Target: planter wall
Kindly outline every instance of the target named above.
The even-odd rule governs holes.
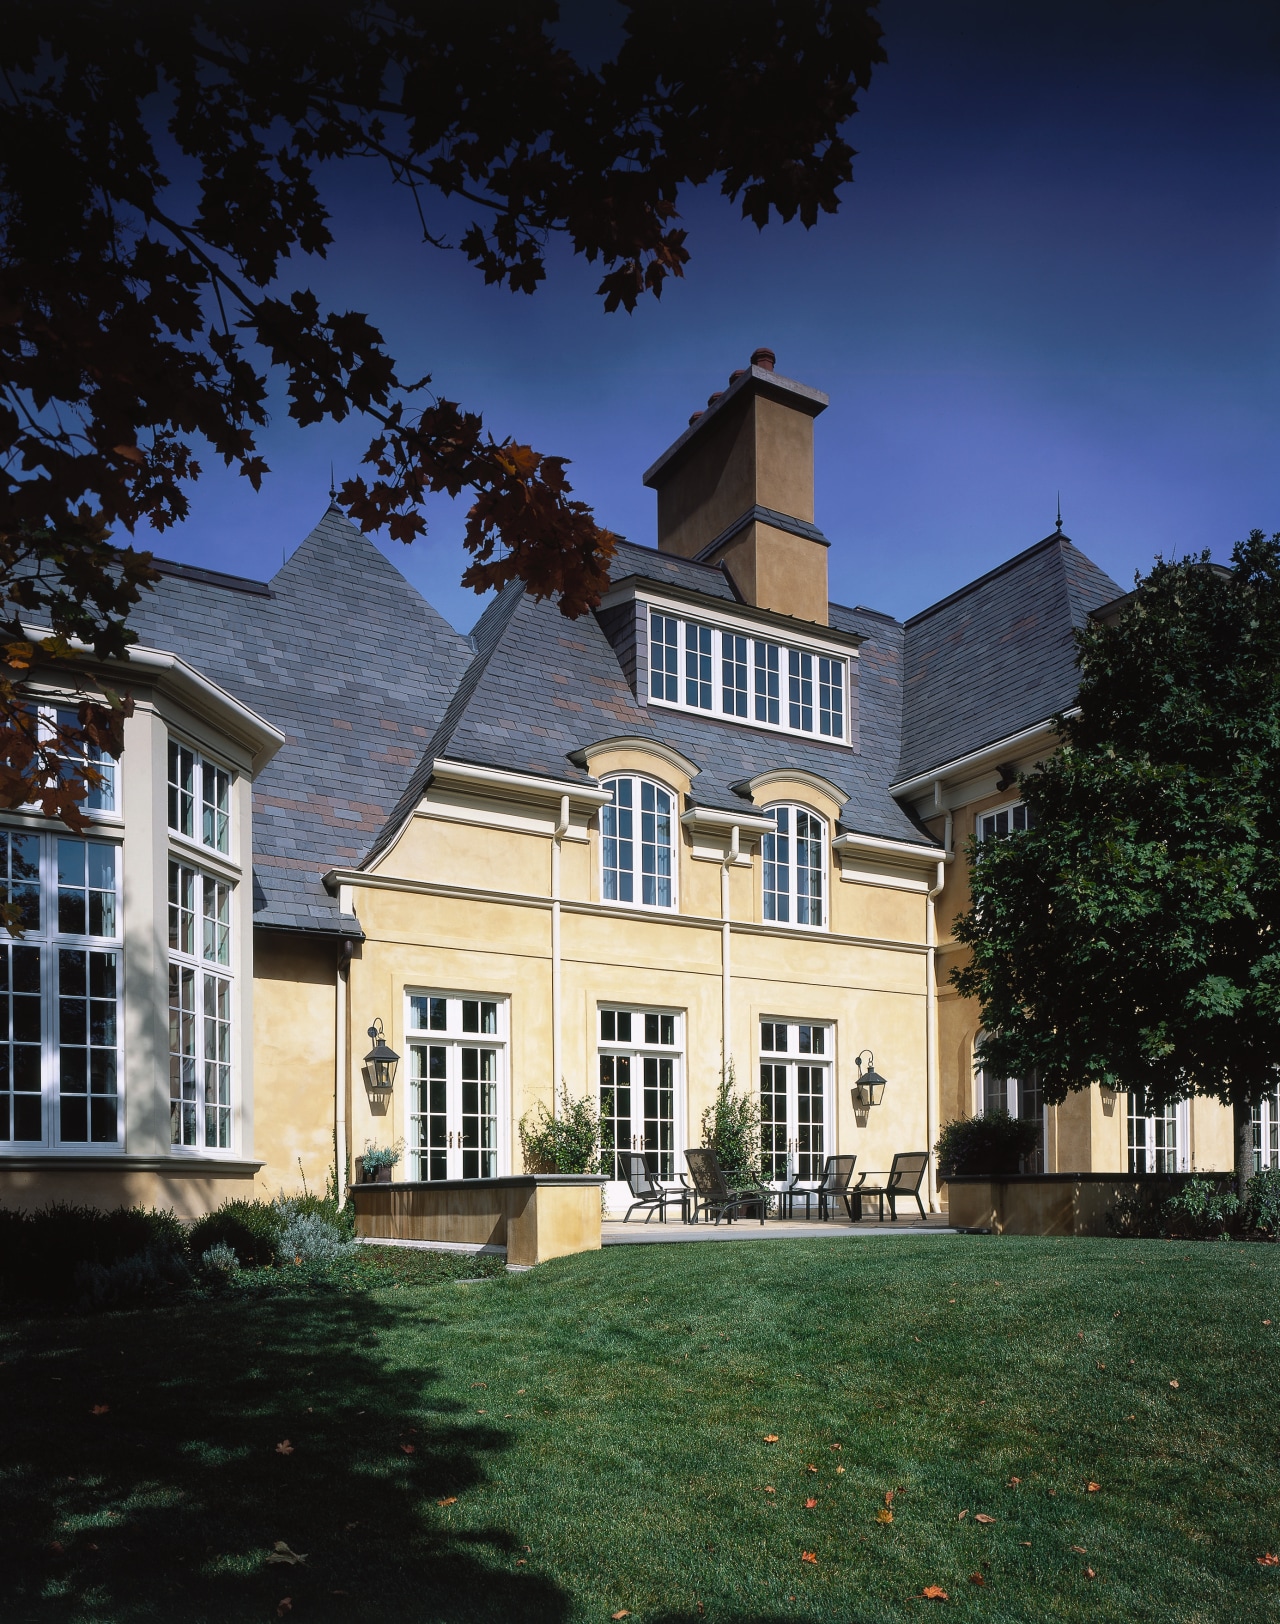
[[[941,1181],[947,1185],[949,1222],[957,1229],[1001,1234],[1106,1236],[1110,1233],[1107,1218],[1121,1196],[1138,1198],[1156,1208],[1192,1178],[1204,1178],[1204,1173],[1125,1174],[1113,1173],[1059,1173],[998,1176],[956,1175]]]
[[[585,1175],[523,1175],[489,1180],[404,1183],[359,1183],[351,1186],[358,1238],[448,1243],[453,1245],[505,1247],[509,1264],[525,1265],[576,1252],[601,1248],[601,1177]]]

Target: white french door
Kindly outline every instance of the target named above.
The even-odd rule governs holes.
[[[1189,1170],[1189,1109],[1186,1101],[1170,1104],[1157,1111],[1147,1112],[1144,1101],[1130,1093],[1128,1105],[1129,1172],[1168,1172]]]
[[[819,1182],[827,1156],[834,1150],[832,1078],[833,1029],[829,1024],[763,1021],[760,1030],[760,1097],[763,1170],[766,1181],[781,1188],[795,1176],[805,1182]]]
[[[408,1178],[422,1181],[493,1178],[506,1170],[506,1065],[507,1001],[439,993],[409,995],[407,1031],[410,1058]]]
[[[610,1006],[598,1009],[598,1058],[602,1169],[609,1181],[604,1198],[609,1212],[625,1211],[631,1200],[624,1153],[642,1151],[659,1180],[673,1182],[683,1170],[682,1087],[683,1016],[679,1012]]]

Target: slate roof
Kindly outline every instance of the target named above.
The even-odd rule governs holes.
[[[620,540],[610,568],[611,579],[617,581],[636,576],[659,583],[683,588],[730,601],[740,601],[726,572],[720,565],[703,563]]]
[[[1079,684],[1072,631],[1085,625],[1089,611],[1120,596],[1121,589],[1065,536],[1055,533],[972,583],[905,622],[905,682],[900,761],[893,781],[903,782],[1041,722],[1073,704]]]
[[[257,925],[324,931],[357,930],[354,921],[342,919],[319,877],[333,866],[353,866],[395,804],[473,656],[470,642],[456,633],[388,561],[336,508],[331,508],[284,565],[265,585],[172,565],[130,617],[144,644],[177,653],[286,733],[286,744],[255,782],[254,920]]]

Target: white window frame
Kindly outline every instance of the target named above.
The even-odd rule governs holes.
[[[1150,1113],[1139,1116],[1135,1110],[1134,1097],[1131,1093],[1126,1099],[1126,1138],[1127,1164],[1129,1171],[1145,1172],[1190,1171],[1189,1139],[1189,1102],[1185,1100],[1172,1103],[1160,1114]],[[1173,1167],[1168,1166],[1169,1152],[1167,1146],[1158,1145],[1161,1127],[1166,1131],[1171,1122],[1174,1130]],[[1142,1130],[1141,1154],[1145,1165],[1135,1169],[1135,1127]],[[1166,1166],[1158,1165],[1163,1157]]]
[[[236,835],[234,815],[234,794],[237,776],[234,769],[210,757],[175,733],[169,732],[166,753],[166,820],[170,838],[192,848],[234,864],[236,849]],[[192,788],[188,791],[183,786],[181,762],[182,753],[190,757],[192,768]],[[182,824],[182,800],[185,796],[191,799],[192,817],[190,832]],[[220,776],[225,782],[225,810],[220,806],[217,795],[217,781]],[[213,840],[205,839],[205,830],[212,825],[214,832]],[[225,844],[220,844],[217,837],[220,829],[225,833]],[[175,753],[178,757],[178,777],[174,775]],[[214,784],[214,799],[209,800],[209,785]],[[178,822],[174,821],[175,795],[178,807]]]
[[[95,1155],[119,1153],[125,1140],[125,1094],[123,1061],[124,973],[122,905],[123,881],[122,846],[118,839],[34,831],[27,827],[6,824],[0,831],[5,837],[36,841],[38,878],[30,883],[39,888],[39,927],[29,926],[19,940],[0,930],[0,947],[5,948],[6,975],[12,974],[11,950],[39,952],[39,1139],[0,1139],[0,1157],[55,1152],[62,1155]],[[78,998],[76,991],[64,992],[62,955],[70,951],[113,956],[113,1043],[90,1043],[93,1012],[92,961],[86,962],[86,1043],[68,1043],[67,1048],[86,1049],[86,1137],[62,1138],[61,1056],[64,1002]],[[59,847],[85,847],[101,847],[113,851],[114,886],[110,908],[111,934],[59,930]],[[93,1052],[112,1056],[115,1133],[111,1139],[93,1137],[93,1100],[106,1092],[92,1088]],[[37,1045],[16,1037],[23,1026],[11,1023],[10,1007],[14,996],[6,979],[6,996],[0,996],[0,1047],[9,1048],[8,1073],[12,1077],[12,1043],[29,1050]],[[16,1095],[31,1099],[36,1091],[9,1089],[7,1133],[13,1135]],[[93,923],[88,901],[92,893],[107,895],[105,888],[91,887],[86,866],[84,888],[86,905],[86,927]],[[78,1091],[67,1094],[68,1103],[81,1097]],[[8,886],[7,872],[0,885]]]
[[[1280,1087],[1266,1095],[1252,1113],[1254,1171],[1280,1168]]]
[[[184,849],[170,849],[166,869],[167,983],[170,1132],[170,1152],[180,1156],[232,1156],[236,1149],[238,1089],[234,919],[236,885],[225,876],[205,869]]]
[[[1033,1167],[1031,1171],[1048,1171],[1048,1107],[1043,1103],[1042,1092],[1038,1084],[1031,1079],[989,1076],[987,1067],[979,1064],[975,1070],[975,1100],[976,1114],[980,1114],[993,1106],[1001,1107],[1017,1120],[1038,1121],[1040,1129],[1040,1145],[1033,1155],[1039,1159],[1041,1165],[1038,1170]],[[1024,1114],[1024,1092],[1029,1090],[1041,1099],[1039,1117]],[[997,1086],[1004,1099],[991,1099],[993,1085]],[[975,1040],[975,1049],[981,1044],[984,1034],[980,1032]]]
[[[601,779],[601,787],[616,794],[614,802],[600,809],[600,895],[602,900],[616,906],[663,913],[677,912],[679,905],[679,882],[680,844],[679,797],[671,787],[648,775],[620,772],[607,775]],[[657,807],[650,813],[642,809],[645,787],[669,800],[669,871],[670,902],[643,901],[644,882],[647,877],[644,872],[644,818],[655,818],[655,863],[660,849],[657,842],[657,820],[663,815]],[[611,813],[629,810],[632,821],[631,845],[633,858],[630,870],[633,898],[609,897],[610,867],[607,861],[609,842],[620,842],[624,837],[607,833]],[[623,782],[631,783],[633,805],[629,808],[618,808],[615,786]],[[655,897],[660,893],[663,876],[655,870],[653,877]],[[624,872],[620,862],[612,866],[619,880],[617,889],[621,890],[621,877]]]
[[[659,603],[645,603],[650,703],[731,723],[842,746],[850,743],[850,671],[855,652],[766,634],[763,628],[700,615]],[[746,715],[737,710],[737,671],[745,664]],[[812,724],[804,728],[792,719],[807,706]],[[777,674],[777,695],[770,694],[769,677]],[[833,715],[836,695],[840,710],[838,732]],[[776,696],[777,720],[768,714]],[[838,680],[833,680],[833,667],[840,666]],[[758,714],[760,701],[767,707],[765,715]],[[731,667],[735,680],[725,681]],[[823,732],[824,717],[831,731]],[[673,653],[676,670],[669,669]]]
[[[1023,832],[1029,825],[1027,821],[1028,815],[1026,804],[1020,799],[1015,799],[975,815],[975,837],[980,844],[992,839],[1004,838],[1011,833]],[[1006,814],[1010,823],[1007,829],[987,829],[987,820],[995,821]],[[1018,819],[1019,812],[1023,816]]]
[[[404,1097],[404,1129],[410,1181],[433,1182],[458,1178],[473,1182],[510,1173],[510,1000],[508,994],[407,986],[404,997],[404,1024],[408,1079]],[[495,1144],[464,1145],[464,1083],[492,1081],[496,1084],[493,1114]],[[431,1049],[445,1050],[445,1111],[433,1112],[429,1099]],[[494,1079],[464,1077],[466,1050],[493,1051],[496,1055]],[[444,1143],[437,1146],[420,1140],[424,1122],[429,1136],[433,1117],[443,1117]],[[494,1030],[485,1030],[485,1006],[493,1006]],[[439,1003],[444,1005],[445,1026],[432,1026]],[[431,1158],[441,1154],[444,1172],[431,1172]],[[477,1171],[469,1175],[465,1170],[468,1155],[475,1154]],[[475,1028],[465,1026],[470,1014],[465,1005],[475,1005]],[[484,1171],[485,1152],[491,1153],[493,1172]],[[428,1088],[428,1102],[423,1109],[422,1087]],[[489,1114],[479,1111],[473,1114],[481,1121]]]
[[[828,818],[797,802],[777,802],[763,808],[761,813],[777,822],[777,813],[788,813],[788,830],[780,836],[788,841],[786,868],[789,882],[786,891],[788,919],[770,918],[770,898],[784,895],[777,887],[769,888],[767,882],[771,870],[777,875],[777,859],[768,855],[770,849],[776,851],[777,834],[763,836],[761,843],[761,876],[762,896],[761,917],[764,922],[781,928],[817,932],[829,931],[831,882],[830,863],[830,826]],[[797,862],[798,828],[799,816],[818,825],[820,852],[818,865],[806,865],[807,871],[819,874],[822,889],[820,901],[821,918],[817,921],[798,921],[802,901],[811,907],[813,897],[801,897],[797,881],[800,870]]]
[[[659,1160],[659,1180],[675,1184],[684,1170],[685,1125],[685,1011],[673,1007],[601,1001],[595,1011],[596,1101],[600,1107],[604,1089],[618,1086],[616,1070],[611,1081],[606,1079],[604,1061],[628,1061],[632,1106],[626,1121],[642,1126],[640,1133],[630,1132],[630,1144],[609,1147],[615,1152],[652,1152],[671,1158],[665,1168]],[[644,1068],[646,1060],[672,1062],[671,1146],[648,1145],[643,1095],[645,1085]],[[616,1177],[617,1165],[605,1167],[607,1208],[613,1212],[621,1201],[629,1205],[630,1197],[627,1181]],[[628,1017],[628,1035],[620,1038],[618,1016]],[[656,1022],[656,1036],[650,1036],[649,1021]],[[670,1042],[666,1038],[663,1025],[670,1021]],[[612,1029],[605,1019],[613,1016]],[[639,1110],[633,1105],[639,1095]],[[661,1116],[651,1119],[661,1125]],[[602,1111],[602,1154],[604,1136]]]
[[[776,1188],[786,1187],[797,1174],[804,1183],[816,1185],[820,1181],[827,1157],[835,1154],[835,1129],[836,1023],[832,1021],[805,1021],[763,1016],[755,1024],[758,1055],[756,1071],[757,1093],[761,1108],[761,1145],[766,1181]],[[800,1069],[823,1071],[822,1110],[817,1147],[813,1144],[812,1123],[802,1123],[801,1100],[812,1098],[812,1090],[801,1092]],[[778,1149],[776,1114],[766,1104],[764,1068],[783,1069],[784,1098],[783,1147]],[[771,1077],[768,1095],[777,1098],[777,1075]],[[785,1158],[785,1176],[777,1174],[778,1157]]]

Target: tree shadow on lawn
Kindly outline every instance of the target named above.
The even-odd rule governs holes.
[[[138,1624],[144,1620],[348,1620],[372,1611],[380,1620],[560,1621],[569,1609],[564,1591],[516,1562],[525,1554],[513,1532],[452,1526],[511,1439],[439,1392],[440,1370],[396,1368],[379,1343],[384,1331],[412,1332],[414,1303],[395,1313],[368,1297],[311,1294],[287,1297],[235,1296],[125,1314],[1,1321],[0,1405],[6,1441],[0,1463],[0,1552],[6,1621],[46,1620],[96,1624]],[[266,1564],[276,1540],[307,1556],[305,1565]]]

